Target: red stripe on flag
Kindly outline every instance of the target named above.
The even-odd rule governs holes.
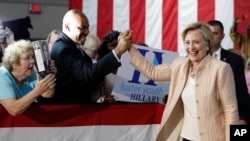
[[[247,15],[247,18],[245,20],[238,24],[238,31],[244,34],[246,34],[246,28],[248,23],[249,25],[250,21],[250,2],[247,0],[235,0],[234,3],[234,16],[239,16],[243,14]]]
[[[69,3],[69,9],[78,9],[82,11],[82,0],[70,0]]]
[[[146,15],[145,8],[145,0],[130,0],[130,19],[129,24],[130,22],[130,28],[133,32],[133,41],[134,43],[141,42],[141,41],[144,42],[145,40],[145,13]]]
[[[97,36],[102,40],[105,35],[106,34],[111,30],[113,29],[113,0],[98,0],[98,4],[97,9],[98,9],[97,16]]]
[[[198,21],[203,22],[208,22],[210,20],[214,20],[215,18],[215,0],[200,0],[196,1],[198,2],[198,14],[197,18],[198,16]]]
[[[8,114],[6,110],[0,105],[0,128],[5,127],[53,127],[76,126],[103,125],[133,125],[156,124],[160,124],[161,119],[164,108],[164,105],[160,104],[135,104],[129,103],[131,104],[116,104],[108,105],[110,104],[76,105],[33,105],[22,114],[14,117]]]
[[[163,22],[162,26],[162,49],[171,51],[175,51],[176,52],[178,48],[177,46],[178,32],[178,1],[172,0],[164,0],[163,3],[163,8],[162,6],[163,11],[162,14],[163,12],[162,18]]]
[[[250,23],[250,4],[248,0],[234,0],[234,16],[239,16],[243,14],[247,15],[248,16],[246,20],[241,22],[241,23],[238,24],[238,28],[237,28],[239,32],[245,35],[246,35],[246,28],[248,23]],[[234,45],[234,48],[238,50],[240,50],[240,48],[236,45]],[[234,18],[233,16],[232,18]]]

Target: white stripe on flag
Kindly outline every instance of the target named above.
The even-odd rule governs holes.
[[[1,141],[21,141],[19,140],[26,141],[151,141],[155,140],[160,125],[155,124],[153,125],[149,125],[115,126],[91,126],[69,127],[28,127],[4,128],[0,128],[0,137]]]
[[[181,33],[183,29],[184,29],[186,25],[192,22],[198,21],[197,20],[197,0],[188,0],[190,1],[184,0],[179,0],[178,3],[178,35],[178,51],[180,54],[180,56],[184,56],[186,55],[185,52],[184,45],[181,37]]]
[[[145,15],[146,19],[145,20],[145,40],[146,44],[147,44],[155,48],[161,49],[162,47],[162,10],[162,1],[160,0],[146,0]]]
[[[98,8],[97,10],[98,4],[98,0],[82,0],[83,9],[83,13],[85,13],[88,18],[90,27],[89,28],[90,32],[95,35],[97,34],[97,16]],[[103,18],[105,18],[104,16]]]
[[[114,0],[113,13],[113,29],[119,31],[124,31],[129,29],[129,4],[130,6],[129,2],[131,1],[125,0]]]
[[[222,42],[222,47],[226,49],[233,48],[233,43],[230,38],[230,29],[233,23],[234,7],[234,0],[215,0],[215,18],[216,20],[220,20],[222,22],[224,26],[224,30],[225,36]]]

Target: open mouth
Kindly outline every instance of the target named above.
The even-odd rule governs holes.
[[[29,67],[28,70],[33,70],[35,68],[33,67]]]
[[[189,51],[189,54],[192,56],[194,56],[198,54],[198,52],[196,51]]]

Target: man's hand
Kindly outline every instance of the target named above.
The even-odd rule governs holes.
[[[118,57],[120,58],[123,53],[129,49],[133,42],[132,33],[132,31],[130,30],[128,30],[123,32],[119,35],[118,40],[118,44],[116,48],[114,50],[117,56]]]

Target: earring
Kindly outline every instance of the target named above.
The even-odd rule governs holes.
[[[207,46],[207,51],[209,51],[209,48]]]

